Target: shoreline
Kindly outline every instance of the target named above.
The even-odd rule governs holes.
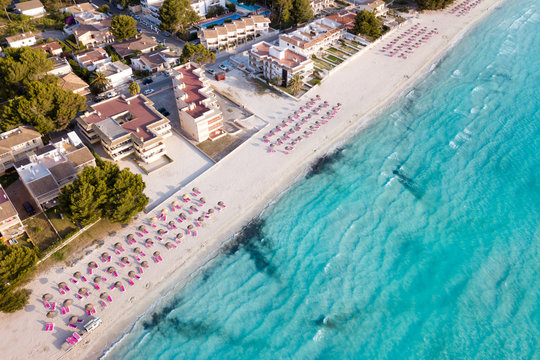
[[[289,163],[278,180],[269,187],[260,190],[245,208],[235,203],[234,193],[227,198],[225,189],[217,189],[212,175],[225,171],[228,165],[242,156],[250,159],[248,146],[256,146],[261,143],[260,136],[276,123],[262,115],[266,112],[257,109],[253,112],[269,123],[225,158],[184,187],[183,193],[194,186],[199,186],[206,197],[206,192],[223,194],[223,199],[218,199],[214,194],[210,201],[224,200],[228,207],[227,213],[238,210],[238,216],[231,221],[223,221],[224,213],[219,215],[218,223],[208,224],[214,235],[207,238],[199,245],[185,250],[187,256],[166,271],[151,279],[154,284],[148,289],[140,289],[131,303],[126,299],[119,309],[123,312],[122,316],[110,319],[113,314],[101,312],[97,314],[105,321],[97,330],[85,338],[86,342],[79,344],[70,351],[49,348],[30,349],[25,353],[27,357],[31,350],[36,357],[44,356],[58,358],[91,358],[104,357],[137,325],[138,321],[161,304],[161,298],[172,292],[177,291],[202,269],[212,265],[212,261],[221,254],[221,249],[235,239],[240,232],[253,221],[264,214],[266,210],[292,187],[304,178],[315,161],[330,154],[354,137],[404,95],[410,91],[443,60],[446,54],[453,49],[470,30],[505,1],[503,0],[484,0],[480,7],[471,12],[471,16],[448,41],[422,60],[423,64],[392,87],[393,91],[371,104],[366,112],[346,117],[340,112],[332,126],[315,134],[316,140],[310,139],[304,141],[294,155],[286,159]],[[315,94],[326,92],[334,77],[341,76],[369,55],[382,56],[375,54],[385,40],[382,40],[337,71],[319,87],[309,91],[303,99],[308,99]],[[23,354],[14,354],[6,348],[5,342],[16,343],[20,341],[10,341],[15,335],[10,335],[0,345],[3,353],[18,359]],[[445,12],[423,14],[411,21],[415,23],[431,16],[452,16]],[[261,165],[261,169],[275,169],[276,162],[272,159]],[[250,151],[259,151],[264,158],[282,158],[283,154],[271,155],[260,149]],[[39,302],[35,298],[41,297],[41,292],[34,291],[30,304],[39,307]],[[3,314],[0,319],[3,323],[7,321],[16,322],[6,319],[9,315]],[[342,101],[349,111],[354,111],[346,101]],[[166,260],[172,257],[171,252],[164,252]],[[292,101],[279,97],[278,102],[283,103]],[[39,331],[34,324],[29,331]],[[403,63],[399,60],[390,64],[398,65]],[[329,135],[333,135],[331,141],[325,141]],[[12,315],[24,315],[25,310]],[[118,306],[122,301],[118,300],[113,306]],[[428,43],[423,50],[430,50]],[[458,21],[456,17],[447,20]],[[316,149],[302,149],[306,146]],[[171,198],[178,198],[177,192]],[[203,187],[201,183],[211,183]],[[86,263],[87,257],[81,262]],[[391,59],[383,61],[390,63]],[[136,225],[136,220],[130,227]],[[170,200],[163,203],[169,204]]]

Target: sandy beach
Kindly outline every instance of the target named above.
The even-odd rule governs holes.
[[[480,20],[505,0],[483,0],[469,14],[459,17],[447,11],[420,14],[344,64],[319,86],[309,92],[299,101],[269,92],[261,94],[254,91],[255,86],[234,71],[225,82],[212,82],[213,86],[230,95],[256,115],[266,121],[268,125],[149,214],[142,214],[128,226],[113,236],[104,239],[105,243],[88,254],[72,267],[58,266],[32,280],[26,287],[33,291],[28,307],[16,314],[0,314],[3,333],[0,349],[4,359],[97,359],[126,332],[138,318],[169,292],[181,286],[203,266],[219,253],[220,248],[292,184],[304,175],[314,161],[348,139],[364,127],[392,102],[410,89],[422,76],[431,71],[444,54]],[[316,106],[327,100],[331,107],[341,102],[341,108],[334,117],[300,142],[290,154],[286,155],[281,145],[275,153],[268,153],[268,145],[261,138],[316,95],[320,95],[321,99]],[[417,25],[438,32],[406,59],[388,56],[380,51],[391,39]],[[73,347],[65,341],[76,330],[68,325],[69,318],[74,315],[86,320],[92,318],[85,313],[85,304],[93,304],[102,323],[94,332],[87,334]],[[46,317],[48,311],[41,298],[44,293],[52,294],[58,310],[66,298],[74,300],[69,313],[50,319]],[[186,235],[187,220],[181,223],[175,219],[180,212],[185,212],[191,221],[209,209],[214,209],[214,213],[205,218],[202,227],[195,227],[198,236]],[[158,220],[154,229],[150,224],[150,218],[159,216],[162,208],[169,209],[166,221]],[[192,194],[192,187],[197,187],[202,194],[190,195],[190,202],[181,202],[182,194]],[[100,293],[107,291],[113,302],[105,301],[106,307],[100,305]],[[65,281],[71,290],[63,296],[56,285]],[[78,279],[76,284],[71,281],[75,271],[80,271],[88,281]],[[150,263],[140,275],[137,257]],[[74,296],[82,286],[88,289],[88,295],[78,299]],[[132,279],[134,285],[129,284],[128,271],[138,272],[141,279]],[[97,275],[107,278],[95,289],[92,281]],[[125,291],[109,288],[118,280],[125,286]],[[189,206],[200,204],[199,211],[192,215],[188,214]],[[89,274],[87,265],[92,260],[99,266]],[[163,260],[156,263],[151,256],[158,250]],[[104,251],[111,255],[110,263],[99,258]],[[178,201],[183,209],[172,211],[172,201]],[[49,322],[55,323],[54,331],[42,331]],[[118,277],[105,271],[110,266],[115,266]],[[128,234],[133,234],[136,244],[130,244],[126,241]],[[155,244],[148,248],[143,242],[150,237]],[[138,255],[132,250],[139,246],[146,256]],[[178,233],[184,234],[180,244],[174,241]],[[169,231],[158,239],[157,229]],[[148,235],[137,228],[143,224],[147,227]],[[122,257],[128,257],[129,264],[120,265]],[[222,200],[226,207],[218,210],[217,202]],[[174,243],[177,248],[167,249],[166,242]],[[115,249],[114,243],[121,243],[124,251]],[[170,229],[168,222],[172,220],[177,228]],[[191,201],[205,197],[206,203]]]

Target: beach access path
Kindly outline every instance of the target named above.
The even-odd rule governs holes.
[[[368,123],[371,119],[394,99],[408,89],[440,59],[452,44],[469,31],[476,22],[504,0],[484,0],[467,15],[458,17],[446,11],[421,14],[396,32],[400,32],[417,23],[428,28],[437,28],[439,33],[420,47],[406,60],[396,57],[390,58],[380,51],[395,34],[391,34],[335,72],[320,86],[309,92],[301,102],[271,93],[257,94],[248,82],[237,79],[215,85],[228,92],[251,111],[268,122],[268,126],[194,180],[148,215],[141,214],[138,219],[115,235],[105,239],[105,244],[84,257],[73,267],[56,267],[34,279],[26,286],[33,290],[28,307],[16,313],[0,315],[1,328],[0,351],[3,359],[96,359],[130,328],[132,324],[160,298],[185,282],[202,266],[219,253],[219,248],[292,183],[304,174],[314,160],[323,155],[338,142],[345,140]],[[176,249],[167,250],[159,241],[150,249],[145,248],[140,237],[136,236],[137,245],[126,245],[126,235],[137,231],[139,224],[149,224],[150,217],[158,216],[160,208],[170,208],[172,200],[179,200],[183,193],[190,193],[194,186],[199,188],[207,202],[202,208],[207,209],[221,200],[228,206],[213,215],[196,237],[186,236]],[[268,145],[261,140],[262,136],[317,93],[332,106],[340,101],[342,108],[335,117],[298,145],[291,154],[286,155],[282,152],[268,153]],[[103,250],[110,253],[126,290],[107,290],[114,300],[103,309],[98,305],[100,290],[94,290],[90,284],[83,285],[90,290],[89,297],[78,301],[73,295],[82,285],[69,282],[74,272],[79,270],[89,279],[87,263],[94,260],[100,265],[94,272],[103,275],[106,264],[97,259]],[[94,332],[85,335],[78,344],[69,347],[64,341],[74,330],[66,325],[70,315],[76,315],[88,320],[83,307],[88,303],[93,303],[103,323]],[[45,293],[51,293],[58,304],[69,298],[74,301],[68,316],[57,315],[54,319],[48,319],[41,297]],[[126,283],[127,271],[135,269],[133,246],[142,248],[150,265],[132,287]],[[56,284],[62,281],[68,282],[72,291],[65,295],[59,295]],[[160,251],[163,261],[156,263],[148,259],[155,250]],[[130,264],[123,268],[116,266],[121,256],[129,256]],[[121,242],[126,251],[119,255],[115,255],[113,244]],[[48,321],[55,324],[54,332],[42,331]],[[163,235],[170,242],[180,230],[175,230]],[[103,290],[111,285],[113,276],[105,275],[110,279],[102,285]],[[185,224],[176,223],[179,228],[185,229]],[[169,213],[169,221],[174,213]]]

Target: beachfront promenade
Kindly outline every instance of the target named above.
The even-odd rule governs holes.
[[[421,15],[410,23],[437,29],[439,33],[405,59],[386,56],[381,50],[388,40],[382,41],[360,55],[337,71],[320,86],[309,93],[299,102],[272,93],[256,94],[253,85],[240,77],[233,77],[226,81],[212,84],[229,93],[257,115],[269,122],[269,125],[181,190],[150,214],[142,215],[134,222],[114,236],[106,239],[104,245],[83,258],[73,267],[61,269],[55,268],[35,279],[27,286],[33,290],[28,308],[12,315],[1,314],[0,319],[3,331],[0,349],[4,359],[19,359],[23,358],[48,359],[66,358],[73,359],[96,358],[109,346],[158,298],[172,289],[173,285],[185,280],[218,251],[222,243],[238,231],[266,205],[303,173],[315,159],[323,155],[338,142],[351,136],[355,130],[364,125],[393,98],[410,86],[436,62],[455,38],[459,36],[489,8],[493,8],[500,0],[484,0],[466,16],[457,17],[447,11]],[[335,117],[319,128],[308,138],[301,141],[289,155],[282,152],[268,153],[268,145],[261,137],[317,94],[332,106],[340,102],[342,107]],[[195,237],[185,235],[185,224],[176,222],[178,228],[163,234],[164,242],[156,240],[157,232],[150,225],[150,218],[159,216],[161,208],[170,208],[174,199],[182,205],[181,196],[197,186],[206,200],[203,209],[214,207],[220,199],[228,207],[214,212]],[[92,303],[103,322],[94,332],[86,336],[68,352],[60,348],[73,329],[67,326],[68,316],[59,315],[51,320],[46,318],[47,309],[40,298],[45,293],[51,293],[58,304],[69,298],[74,301],[69,315],[84,316],[86,303]],[[91,292],[81,300],[73,296],[82,285],[69,282],[74,272],[79,271],[89,279],[87,263],[96,261],[99,267],[96,271],[108,278],[102,288],[112,285],[114,276],[103,273],[106,266],[99,258],[103,251],[108,251],[125,288],[123,292],[119,289],[107,290],[113,300],[103,310],[98,302],[102,290],[96,290],[89,284],[84,286]],[[127,282],[129,270],[137,271],[138,264],[133,249],[136,245],[144,251],[149,265],[131,287]],[[127,234],[136,234],[140,224],[146,224],[150,235],[135,236],[137,244],[126,244]],[[71,290],[66,296],[59,294],[57,284],[63,281],[68,283]],[[184,238],[179,245],[174,241],[175,235],[184,229]],[[123,268],[117,265],[123,256],[128,256],[130,263]],[[143,241],[152,235],[155,244],[150,248],[146,248]],[[155,262],[150,258],[155,251],[159,251],[163,261]],[[55,322],[55,329],[51,332],[43,330],[47,322]],[[122,243],[125,252],[115,253],[114,243]],[[174,215],[170,211],[167,222],[157,220],[163,230]],[[167,241],[175,243],[177,247],[168,250],[164,245]],[[407,31],[407,25],[398,31]]]

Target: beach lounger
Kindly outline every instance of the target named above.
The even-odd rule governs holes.
[[[131,285],[134,285],[134,282],[130,279],[128,279],[128,283]]]
[[[143,237],[143,234],[141,232],[137,232],[137,234],[139,237]]]
[[[115,277],[118,277],[118,274],[115,270],[113,273]]]
[[[62,307],[61,310],[62,315],[65,315],[66,313],[65,307]]]
[[[82,299],[82,296],[79,294],[74,295],[79,299]]]
[[[75,279],[71,278],[71,280],[70,278],[71,282],[75,283],[79,282]]]
[[[73,328],[77,328],[77,325],[73,324],[68,324],[69,327]]]
[[[108,296],[107,299],[109,302],[110,304],[112,301],[112,300],[111,296]]]
[[[108,305],[102,300],[100,300],[99,303],[102,307],[106,307]]]
[[[121,285],[121,288],[120,288],[123,293],[125,290],[125,289],[124,285]]]
[[[44,301],[44,305],[46,308],[50,308],[51,305],[50,304],[48,301]]]
[[[80,335],[76,332],[74,332],[73,335],[74,338],[78,340],[79,340],[81,339]]]
[[[93,284],[95,289],[98,290],[100,290],[100,288],[98,284],[96,283]]]
[[[142,267],[138,267],[138,270],[140,274],[143,274],[144,272]]]
[[[88,268],[88,273],[91,274],[93,273],[92,268]]]
[[[88,309],[86,312],[88,316],[91,316],[91,313]]]
[[[81,279],[83,282],[87,282],[87,278],[86,280],[85,276],[82,276]]]
[[[65,295],[65,291],[63,289],[59,289],[59,292],[63,295]]]
[[[119,266],[123,268],[126,266],[122,263],[119,263]]]
[[[96,309],[94,307],[91,311],[92,314],[95,314],[96,313]]]

